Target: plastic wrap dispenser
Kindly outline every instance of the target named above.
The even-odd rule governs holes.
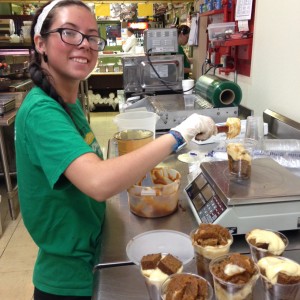
[[[219,77],[214,75],[203,75],[196,81],[195,90],[196,94],[198,94],[203,98],[212,104],[215,108],[233,106],[237,106],[240,104],[242,97],[242,92],[241,88],[237,84],[233,82]]]

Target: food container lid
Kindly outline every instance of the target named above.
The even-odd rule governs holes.
[[[189,236],[183,233],[178,231],[168,230],[153,230],[138,235],[131,239],[127,245],[126,250],[127,255],[129,259],[137,265],[139,265],[141,260],[144,255],[156,253],[164,253],[171,254],[181,260],[183,264],[186,264],[192,260],[194,256],[194,250]]]

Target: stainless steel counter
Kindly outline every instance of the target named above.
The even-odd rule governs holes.
[[[169,216],[155,219],[148,219],[135,216],[129,210],[127,199],[127,192],[125,191],[107,201],[107,210],[102,243],[102,252],[100,258],[100,263],[106,264],[107,268],[96,268],[94,275],[94,293],[92,299],[111,300],[128,299],[132,300],[137,299],[141,300],[145,299],[149,299],[143,279],[139,272],[138,267],[134,265],[113,267],[108,265],[114,262],[128,261],[126,253],[126,246],[130,239],[139,234],[146,231],[158,229],[168,229],[180,231],[184,233],[189,234],[191,230],[198,226],[185,197],[183,193],[183,189],[188,183],[188,165],[177,160],[177,154],[172,154],[161,165],[168,166],[174,168],[180,172],[182,176],[181,189],[179,200],[179,208],[175,213]],[[300,262],[300,230],[285,232],[290,241],[289,246],[284,255]],[[234,242],[231,248],[231,252],[237,252],[249,254],[249,249],[242,234],[234,237]],[[206,153],[213,149],[216,145],[198,145],[191,143],[188,148]],[[117,146],[113,139],[109,142],[108,157],[115,157]],[[193,260],[187,266],[186,264],[184,271],[191,272],[196,272],[196,266]],[[262,297],[260,291],[261,287],[259,282],[256,287],[255,295],[254,299],[260,300]],[[180,151],[184,153],[189,150],[186,148]]]

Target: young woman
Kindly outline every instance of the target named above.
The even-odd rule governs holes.
[[[34,300],[55,299],[90,299],[92,294],[93,268],[99,255],[99,248],[101,241],[101,233],[105,212],[105,200],[125,189],[136,182],[182,144],[200,133],[203,140],[215,133],[215,125],[211,118],[194,114],[171,131],[147,145],[131,153],[113,159],[103,160],[102,152],[86,119],[77,96],[80,80],[84,79],[93,70],[98,58],[98,50],[103,49],[104,45],[99,35],[96,21],[93,14],[85,4],[76,0],[56,0],[48,3],[36,13],[33,23],[31,33],[34,50],[34,57],[30,66],[30,73],[35,86],[27,95],[18,111],[15,127],[16,133],[15,138],[19,195],[21,210],[25,226],[39,248],[34,270],[33,281],[35,287]]]
[[[185,46],[188,42],[190,31],[190,27],[186,25],[182,25],[177,28],[178,35],[178,53],[183,55],[184,57],[184,79],[188,79],[189,78],[189,74],[191,71],[191,59],[189,59],[185,53],[183,47],[181,46]]]

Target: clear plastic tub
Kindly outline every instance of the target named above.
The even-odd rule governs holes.
[[[153,136],[155,139],[156,123],[159,118],[159,117],[156,113],[152,112],[142,111],[133,111],[131,112],[125,112],[118,115],[113,119],[114,123],[117,124],[119,131],[121,131],[131,129],[142,129],[149,130],[153,132]]]
[[[132,186],[127,190],[128,194],[128,200],[131,212],[139,216],[149,218],[155,218],[165,216],[170,214],[177,210],[178,205],[179,193],[179,189],[181,178],[180,173],[174,169],[162,168],[154,168],[151,172],[151,177],[153,182],[153,186],[143,186],[143,179],[138,183]]]
[[[225,40],[227,35],[228,35],[228,37],[233,33],[235,32],[235,22],[227,22],[223,23],[217,23],[209,24],[208,27],[208,36],[210,41],[217,40]]]

